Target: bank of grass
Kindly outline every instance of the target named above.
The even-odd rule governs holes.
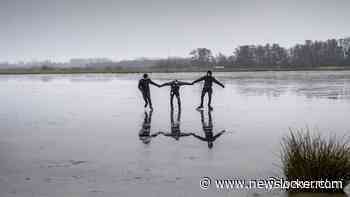
[[[212,70],[216,72],[240,72],[275,71],[319,71],[342,70],[350,70],[350,66],[341,67],[339,66],[333,66],[311,67],[289,66],[282,67],[260,66],[251,66],[253,67],[245,66],[239,66],[223,68],[205,67],[147,67],[138,68],[132,67],[128,68],[120,67],[104,67],[100,68],[82,67],[57,68],[55,67],[47,67],[43,67],[21,68],[14,68],[0,69],[0,75],[32,74],[74,74],[97,73],[166,73],[189,72],[204,72],[208,70]]]
[[[290,181],[295,180],[320,181],[320,180],[337,181],[342,181],[342,186],[344,187],[349,183],[350,177],[350,146],[348,138],[339,138],[335,136],[325,137],[317,133],[311,133],[309,128],[296,130],[294,129],[290,129],[289,135],[285,136],[282,141],[281,159],[282,163],[282,168],[286,179]],[[302,189],[290,189],[287,191],[292,193],[296,192],[314,192],[341,193],[344,191],[340,188],[337,189],[306,188]]]

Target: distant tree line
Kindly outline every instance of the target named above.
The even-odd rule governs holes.
[[[213,54],[210,49],[204,48],[198,48],[190,52],[190,58],[169,58],[158,62],[157,66],[162,67],[174,67],[178,66],[183,67],[189,66],[196,67],[208,67],[212,66],[225,67],[275,67],[280,68],[289,66],[292,67],[311,67],[334,66],[350,66],[350,37],[347,40],[348,45],[343,45],[337,39],[332,39],[325,41],[316,41],[306,40],[304,44],[298,44],[288,49],[280,46],[279,44],[251,45],[243,45],[234,49],[232,55],[226,56],[221,53],[215,56]]]
[[[189,52],[189,57],[171,57],[160,59],[154,59],[142,58],[131,60],[115,61],[105,58],[72,59],[68,62],[62,62],[60,63],[48,61],[20,63],[12,64],[5,62],[0,62],[0,69],[19,69],[23,68],[47,71],[53,71],[61,69],[89,70],[94,71],[96,70],[105,72],[152,71],[193,71],[203,69],[219,68],[228,70],[237,68],[240,69],[282,69],[286,68],[291,69],[295,69],[327,67],[346,67],[350,68],[350,37],[343,39],[331,39],[324,41],[315,41],[307,40],[302,44],[297,44],[290,48],[285,48],[277,44],[253,45],[243,45],[233,49],[231,55],[225,55],[221,53],[214,55],[210,49],[206,48],[198,48]]]

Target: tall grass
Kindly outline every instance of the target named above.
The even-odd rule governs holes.
[[[350,147],[349,140],[345,138],[337,138],[336,136],[324,137],[319,134],[312,134],[308,128],[298,130],[290,129],[289,135],[285,136],[282,141],[282,148],[281,152],[282,168],[286,179],[290,181],[295,180],[320,181],[320,180],[337,181],[341,181],[344,188],[350,179]],[[334,189],[308,188],[302,189],[289,189],[288,192],[343,192],[342,188]]]

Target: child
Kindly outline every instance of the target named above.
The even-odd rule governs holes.
[[[179,89],[180,91],[180,86],[187,85],[192,85],[192,83],[183,82],[181,81],[175,80],[170,82],[162,84],[160,87],[166,86],[170,86],[171,87],[170,94],[170,101],[171,109],[173,109],[173,102],[174,96],[176,96],[178,103],[178,108],[181,109],[181,105],[180,94]]]

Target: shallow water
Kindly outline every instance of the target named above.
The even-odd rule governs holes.
[[[179,123],[177,123],[178,110],[171,113],[169,105],[169,88],[150,87],[155,110],[151,113],[144,110],[141,95],[137,88],[138,74],[97,74],[75,75],[34,75],[0,76],[1,91],[0,130],[0,196],[136,196],[140,195],[153,196],[212,196],[218,194],[225,196],[285,196],[284,192],[259,190],[249,191],[218,190],[212,185],[209,189],[204,191],[199,188],[200,177],[223,178],[265,179],[272,176],[281,177],[279,155],[281,138],[288,133],[289,128],[309,128],[320,131],[326,135],[330,133],[342,136],[349,133],[350,101],[350,71],[308,72],[263,72],[215,73],[216,78],[226,85],[225,89],[215,85],[213,100],[214,110],[210,113],[205,109],[202,114],[194,108],[199,104],[201,85],[181,87],[182,109]],[[161,84],[175,78],[186,81],[191,81],[201,76],[202,73],[178,73],[176,74],[150,74],[153,80]],[[209,115],[212,119],[213,135],[226,131],[217,137],[210,149],[203,133],[202,117],[206,127],[209,123]],[[176,126],[180,127],[183,137],[178,138],[170,136],[172,115]],[[151,137],[139,137],[140,129],[150,127],[151,134],[162,133]],[[145,119],[145,115],[151,116],[150,125]]]

